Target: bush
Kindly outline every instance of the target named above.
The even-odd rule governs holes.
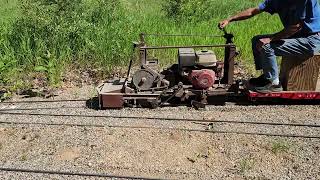
[[[245,1],[240,3],[234,0],[223,0],[225,1],[217,0],[166,0],[166,3],[164,3],[163,8],[166,13],[167,17],[173,18],[177,20],[198,21],[207,21],[213,19],[225,17],[239,11],[249,7],[253,7],[257,5],[259,1],[256,0],[252,1]],[[234,5],[237,4],[237,6]]]
[[[88,68],[94,68],[102,66],[109,68],[114,66],[124,64],[123,60],[127,58],[129,52],[127,38],[131,37],[132,27],[119,0],[100,0],[94,1],[72,0],[22,0],[20,3],[21,15],[13,24],[7,38],[8,43],[6,53],[8,56],[10,54],[13,61],[26,72],[39,71],[46,73],[50,84],[59,84],[61,75],[66,64],[71,64]],[[4,67],[6,64],[2,63],[0,67]]]

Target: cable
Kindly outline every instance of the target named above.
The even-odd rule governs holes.
[[[58,171],[40,170],[25,169],[11,168],[0,167],[0,171],[13,172],[27,173],[42,174],[56,175],[71,176],[78,176],[93,177],[110,178],[129,179],[136,179],[155,180],[160,178],[152,178],[138,177],[122,176],[118,176],[106,174],[90,173],[84,173],[72,172]]]
[[[215,123],[220,123],[241,124],[261,125],[282,126],[304,127],[319,128],[320,126],[319,124],[308,124],[288,123],[283,123],[263,122],[244,121],[220,120],[216,120],[196,119],[188,119],[168,118],[155,117],[151,117],[123,116],[116,116],[108,115],[104,116],[100,115],[85,115],[65,114],[53,114],[33,113],[24,113],[10,112],[6,112],[0,111],[0,115],[2,114],[9,115],[26,116],[24,115],[31,116],[37,116],[58,117],[70,117],[91,118],[108,118],[129,119],[135,119],[142,120],[140,119],[151,120],[172,121],[193,122]]]
[[[231,131],[224,131],[206,130],[196,129],[176,128],[157,127],[145,126],[128,126],[112,125],[108,125],[88,124],[75,124],[68,123],[70,124],[56,123],[43,123],[23,122],[7,122],[1,121],[0,124],[13,124],[34,125],[38,125],[57,126],[61,126],[82,127],[95,127],[102,128],[107,127],[111,128],[130,129],[145,129],[166,130],[180,131],[193,132],[211,133],[216,134],[229,134],[250,135],[263,136],[284,137],[300,138],[309,139],[320,139],[320,136],[299,135],[287,134],[279,134],[269,133],[251,132]]]

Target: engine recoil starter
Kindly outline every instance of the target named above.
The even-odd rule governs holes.
[[[212,70],[208,69],[204,69],[202,70],[194,70],[190,73],[189,74],[188,78],[189,80],[192,84],[195,89],[205,90],[208,89],[214,85],[215,81],[215,72]]]

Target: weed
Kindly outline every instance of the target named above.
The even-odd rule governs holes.
[[[252,169],[254,165],[254,160],[251,158],[246,158],[242,159],[239,163],[239,172],[242,174]]]
[[[290,146],[287,142],[283,141],[274,141],[273,143],[272,141],[271,150],[274,154],[284,153],[289,151],[290,147]]]
[[[20,156],[20,161],[27,161],[27,159],[28,159],[26,154],[22,154],[21,158]]]
[[[12,97],[12,93],[10,92],[6,92],[2,94],[0,94],[0,102],[4,100],[8,99]]]

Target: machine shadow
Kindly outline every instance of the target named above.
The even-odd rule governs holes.
[[[99,102],[99,98],[98,97],[94,97],[89,99],[86,101],[86,106],[88,109],[99,110],[100,110]]]
[[[261,101],[250,101],[245,97],[232,97],[220,96],[217,96],[213,97],[209,97],[208,99],[208,103],[207,105],[201,106],[201,104],[183,103],[174,103],[164,105],[160,107],[148,106],[142,106],[136,107],[134,108],[149,109],[154,109],[164,107],[192,107],[196,109],[201,109],[205,107],[206,106],[224,106],[228,105],[245,106],[255,106],[276,105],[320,105],[320,102],[315,100],[294,100],[272,99]],[[99,101],[98,97],[94,97],[89,99],[86,101],[86,106],[88,109],[97,110],[101,110],[100,108]],[[130,109],[129,105],[124,107],[129,107]]]

